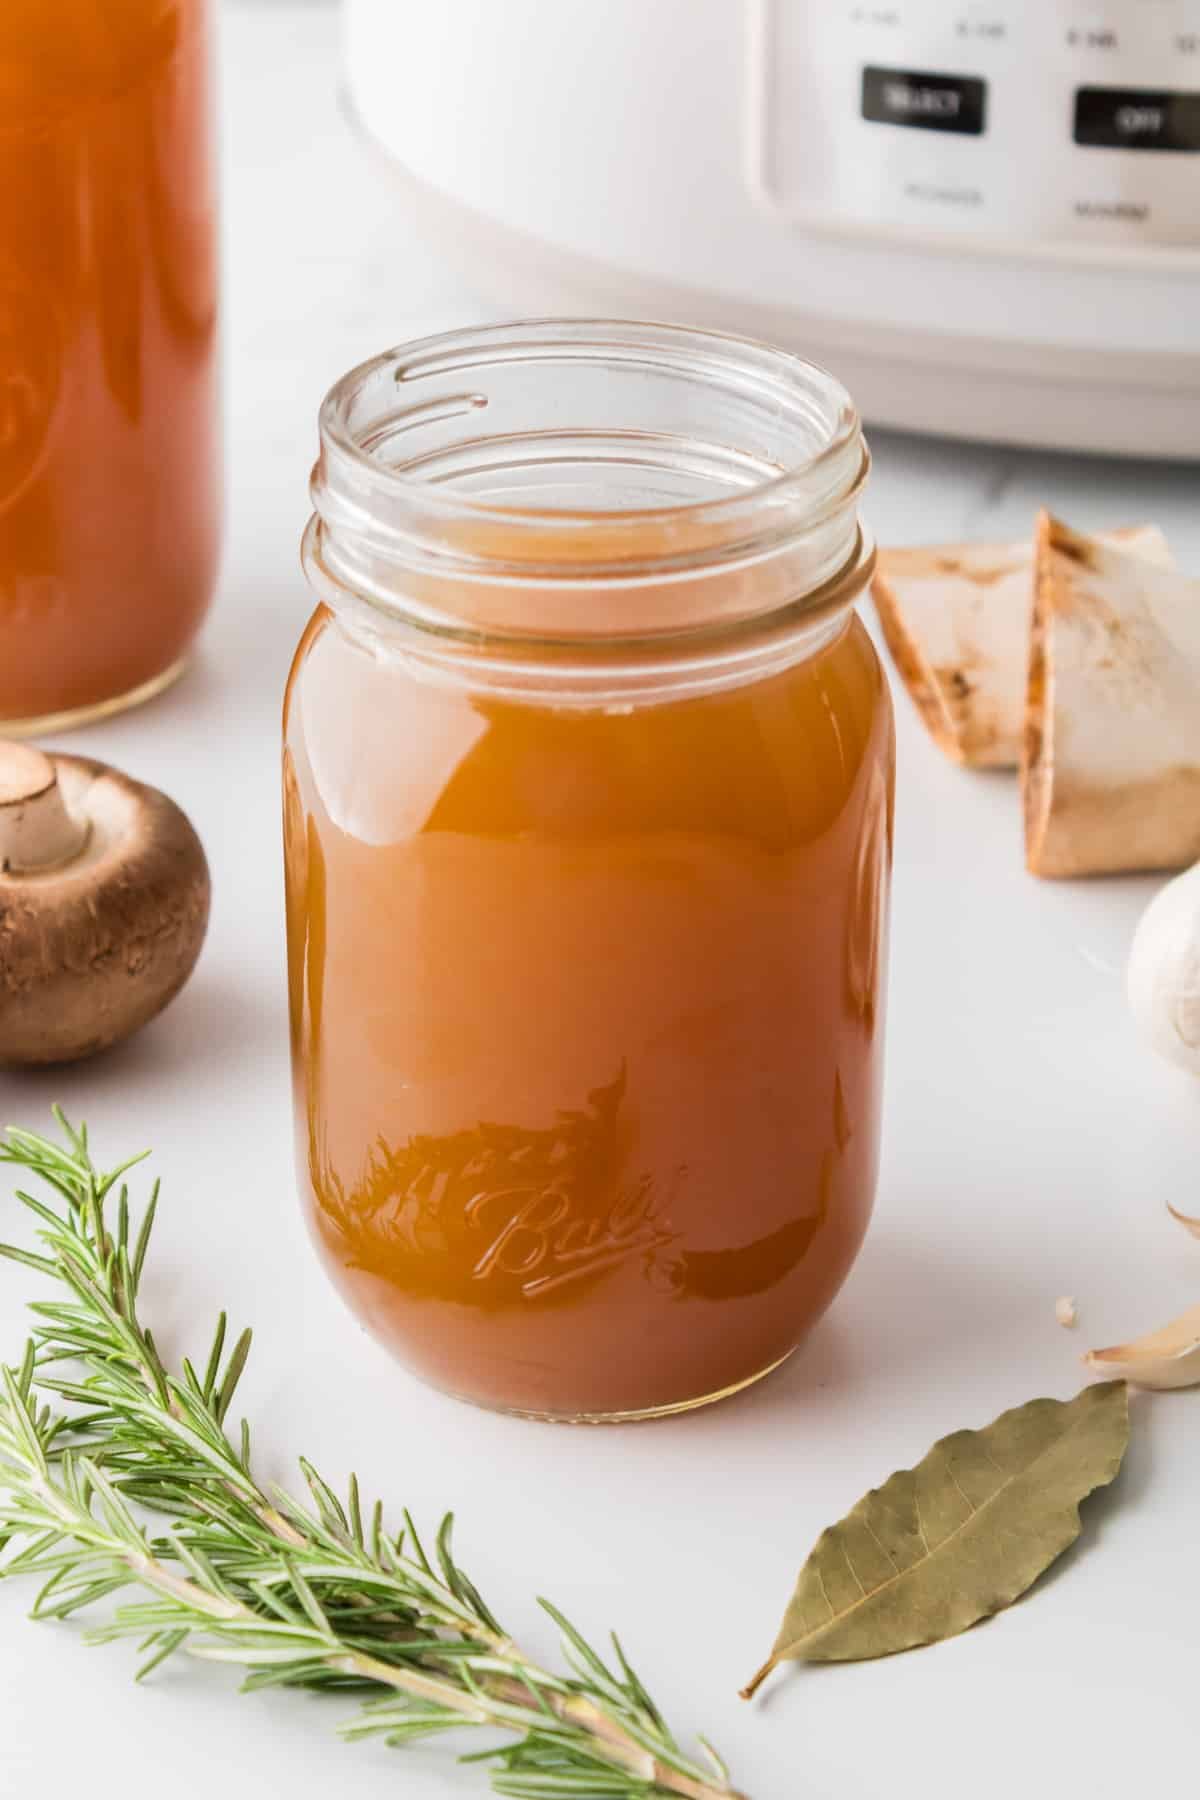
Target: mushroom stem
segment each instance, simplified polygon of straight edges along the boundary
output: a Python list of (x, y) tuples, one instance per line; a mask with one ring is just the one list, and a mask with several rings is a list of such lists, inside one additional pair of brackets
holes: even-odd
[(56, 770), (50, 759), (34, 747), (0, 740), (0, 872), (15, 875), (31, 874), (57, 868), (74, 860), (87, 844), (91, 827), (68, 812), (58, 781)]

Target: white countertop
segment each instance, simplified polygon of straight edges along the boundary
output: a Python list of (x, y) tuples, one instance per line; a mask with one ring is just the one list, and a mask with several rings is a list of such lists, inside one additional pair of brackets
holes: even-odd
[[(386, 343), (488, 314), (411, 236), (394, 193), (360, 154), (336, 109), (336, 21), (324, 6), (237, 6), (224, 15), (230, 532), (223, 582), (199, 658), (176, 690), (149, 710), (81, 734), (72, 742), (164, 787), (189, 810), (208, 847), (216, 890), (211, 938), (193, 983), (163, 1019), (106, 1059), (50, 1075), (0, 1076), (0, 1116), (36, 1128), (58, 1098), (112, 1159), (150, 1144), (166, 1190), (150, 1306), (169, 1343), (196, 1353), (222, 1305), (258, 1334), (243, 1394), (267, 1471), (290, 1482), (301, 1449), (337, 1484), (354, 1465), (368, 1488), (430, 1520), (453, 1504), (462, 1559), (515, 1635), (551, 1651), (532, 1596), (544, 1591), (596, 1636), (614, 1624), (681, 1733), (708, 1733), (754, 1800), (917, 1794), (928, 1800), (1139, 1796), (1195, 1767), (1200, 1659), (1200, 1394), (1138, 1398), (1128, 1466), (1114, 1491), (1088, 1504), (1084, 1541), (1026, 1601), (983, 1628), (942, 1646), (876, 1664), (781, 1673), (753, 1708), (735, 1693), (767, 1652), (799, 1565), (821, 1527), (939, 1436), (1042, 1392), (1065, 1396), (1081, 1384), (1080, 1350), (1155, 1326), (1200, 1298), (1200, 1248), (1166, 1218), (1165, 1201), (1200, 1212), (1200, 1090), (1152, 1059), (1133, 1037), (1119, 976), (1132, 926), (1153, 882), (1041, 885), (1023, 874), (1015, 784), (948, 767), (898, 694), (900, 768), (885, 1154), (876, 1219), (860, 1261), (833, 1312), (781, 1374), (733, 1403), (657, 1426), (574, 1432), (477, 1413), (422, 1389), (356, 1329), (313, 1262), (293, 1194), (277, 812), (278, 710), (287, 663), (309, 606), (296, 561), (319, 398), (332, 377)], [(31, 1592), (0, 1588), (0, 1795), (207, 1798), (484, 1794), (480, 1772), (457, 1769), (445, 1743), (403, 1752), (340, 1745), (332, 1727), (351, 1707), (285, 1694), (235, 1699), (223, 1674), (178, 1660), (143, 1689), (131, 1686), (132, 1653), (85, 1649), (80, 1629), (25, 1622)], [(1083, 527), (1155, 518), (1185, 565), (1200, 573), (1200, 480), (1195, 469), (1067, 459), (878, 437), (869, 516), (884, 542), (1021, 534), (1042, 501)], [(33, 1278), (0, 1267), (0, 1346), (16, 1360)], [(1060, 1329), (1053, 1304), (1065, 1292), (1079, 1299), (1081, 1330)], [(24, 1231), (0, 1181), (0, 1231)]]

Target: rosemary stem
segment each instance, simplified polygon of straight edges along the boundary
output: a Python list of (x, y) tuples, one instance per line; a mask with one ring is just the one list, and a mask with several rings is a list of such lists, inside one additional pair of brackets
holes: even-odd
[[(348, 1737), (382, 1735), (395, 1744), (459, 1724), (494, 1728), (511, 1741), (482, 1755), (499, 1795), (576, 1800), (590, 1785), (618, 1800), (740, 1800), (706, 1744), (714, 1775), (684, 1754), (614, 1639), (617, 1667), (611, 1667), (551, 1605), (570, 1667), (557, 1674), (538, 1665), (507, 1635), (453, 1556), (448, 1514), (428, 1555), (407, 1512), (398, 1535), (385, 1530), (381, 1506), (364, 1515), (356, 1478), (344, 1505), (315, 1469), (301, 1461), (308, 1499), (262, 1484), (252, 1471), (249, 1427), (243, 1420), (238, 1448), (224, 1421), (251, 1344), (248, 1331), (228, 1350), (222, 1314), (207, 1359), (170, 1371), (138, 1313), (138, 1291), (157, 1203), (156, 1185), (134, 1235), (123, 1185), (110, 1223), (104, 1202), (126, 1170), (102, 1176), (92, 1161), (86, 1137), (57, 1114), (67, 1148), (16, 1130), (0, 1141), (0, 1162), (19, 1165), (47, 1181), (66, 1208), (17, 1192), (37, 1220), (42, 1254), (0, 1245), (0, 1254), (61, 1283), (66, 1296), (38, 1307), (35, 1332), (19, 1371), (0, 1367), (0, 1570), (42, 1576), (35, 1617), (66, 1616), (136, 1585), (149, 1597), (118, 1608), (99, 1639), (138, 1638), (149, 1655), (143, 1674), (179, 1650), (245, 1666), (248, 1685), (373, 1689), (376, 1697), (343, 1730)], [(168, 1535), (151, 1537), (139, 1519), (146, 1510), (172, 1521)], [(73, 1410), (58, 1415), (36, 1397), (48, 1393)]]
[[(465, 1722), (510, 1731), (537, 1726), (541, 1709), (531, 1703), (531, 1686), (511, 1677), (488, 1681), (480, 1695), (464, 1692), (447, 1681), (411, 1668), (400, 1667), (334, 1643), (321, 1658), (333, 1672), (348, 1674), (459, 1713)], [(217, 1622), (258, 1625), (258, 1616), (245, 1605), (213, 1595), (184, 1576), (180, 1576), (147, 1551), (136, 1550), (104, 1531), (90, 1513), (81, 1516), (48, 1480), (31, 1471), (29, 1484), (48, 1512), (72, 1537), (119, 1560), (140, 1584)], [(543, 1697), (556, 1717), (579, 1727), (592, 1740), (587, 1748), (595, 1758), (686, 1800), (744, 1800), (727, 1787), (717, 1788), (671, 1768), (629, 1739), (615, 1721), (585, 1699), (551, 1692)], [(521, 1651), (509, 1639), (494, 1640), (521, 1661)], [(524, 1725), (514, 1725), (511, 1714), (515, 1707), (528, 1715)], [(527, 1663), (532, 1678), (544, 1672)], [(488, 1694), (498, 1703), (494, 1709), (487, 1704)]]
[[(633, 1741), (610, 1715), (581, 1696), (550, 1693), (544, 1697), (557, 1718), (581, 1727), (599, 1746), (593, 1752), (641, 1779), (689, 1800), (746, 1800), (744, 1796), (725, 1785), (717, 1787), (665, 1764)], [(512, 1696), (516, 1704), (522, 1704), (523, 1683), (511, 1679), (501, 1691)]]

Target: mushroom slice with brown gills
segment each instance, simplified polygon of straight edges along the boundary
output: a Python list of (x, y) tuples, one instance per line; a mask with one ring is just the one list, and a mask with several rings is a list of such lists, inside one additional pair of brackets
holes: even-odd
[[(1013, 543), (952, 544), (938, 547), (880, 550), (872, 590), (885, 639), (922, 719), (937, 744), (953, 760), (972, 767), (1018, 767), (1024, 724), (1029, 632), (1033, 595), (1034, 547), (1029, 539)], [(1146, 525), (1102, 533), (1100, 541), (1120, 546), (1163, 567), (1173, 566), (1166, 540), (1157, 526)]]
[(1035, 874), (1051, 877), (1176, 868), (1200, 859), (1200, 583), (1081, 533), (1045, 513), (1039, 518), (1022, 773), (1027, 865)]
[(0, 1063), (35, 1065), (78, 1059), (120, 1041), (156, 1015), (182, 987), (197, 960), (209, 918), (210, 884), (204, 850), (185, 814), (165, 795), (89, 758), (45, 754), (29, 746), (0, 742)]

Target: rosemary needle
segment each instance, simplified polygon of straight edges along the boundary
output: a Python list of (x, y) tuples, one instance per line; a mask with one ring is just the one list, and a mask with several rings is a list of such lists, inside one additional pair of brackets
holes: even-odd
[(35, 1328), (19, 1368), (0, 1368), (0, 1575), (39, 1577), (34, 1617), (60, 1618), (120, 1595), (93, 1640), (138, 1639), (143, 1676), (176, 1652), (243, 1665), (249, 1690), (274, 1685), (356, 1693), (361, 1709), (341, 1730), (349, 1740), (378, 1735), (396, 1746), (462, 1726), (491, 1727), (502, 1737), (498, 1746), (464, 1758), (488, 1771), (494, 1792), (520, 1800), (643, 1800), (651, 1796), (737, 1800), (720, 1758), (704, 1743), (705, 1765), (684, 1753), (614, 1637), (612, 1662), (601, 1657), (554, 1606), (541, 1601), (561, 1635), (566, 1668), (558, 1673), (537, 1665), (509, 1638), (453, 1555), (451, 1514), (427, 1546), (407, 1513), (399, 1533), (386, 1529), (381, 1505), (365, 1509), (355, 1477), (344, 1500), (303, 1460), (304, 1499), (259, 1484), (253, 1469), (248, 1425), (231, 1435), (225, 1422), (251, 1345), (248, 1331), (229, 1344), (223, 1315), (204, 1363), (168, 1369), (139, 1313), (138, 1297), (158, 1200), (157, 1183), (136, 1225), (123, 1178), (139, 1157), (103, 1175), (92, 1161), (86, 1134), (57, 1113), (61, 1143), (13, 1128), (0, 1141), (0, 1161), (40, 1179), (50, 1197), (17, 1191), (37, 1222), (40, 1251), (0, 1245), (0, 1254), (58, 1283), (61, 1296), (34, 1304)]

